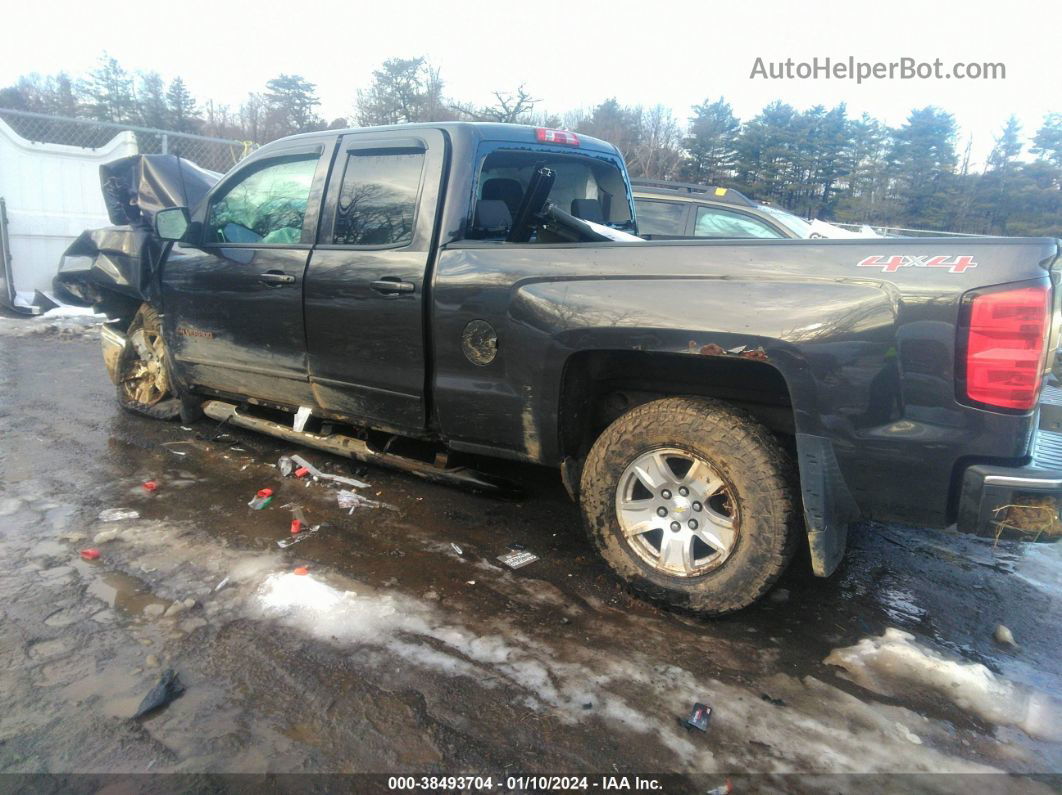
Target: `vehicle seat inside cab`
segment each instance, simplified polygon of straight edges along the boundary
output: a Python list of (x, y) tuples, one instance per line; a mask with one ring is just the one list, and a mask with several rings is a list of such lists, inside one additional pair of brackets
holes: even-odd
[(503, 201), (511, 217), (515, 217), (523, 198), (524, 191), (519, 181), (509, 178), (491, 178), (482, 185), (482, 201)]

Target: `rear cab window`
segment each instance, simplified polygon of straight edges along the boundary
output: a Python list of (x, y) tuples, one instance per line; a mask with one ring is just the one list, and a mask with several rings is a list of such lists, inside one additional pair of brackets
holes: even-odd
[[(468, 220), (466, 238), (485, 240), (504, 240), (517, 214), (535, 171), (544, 165), (556, 175), (547, 200), (561, 210), (585, 221), (625, 232), (634, 232), (635, 227), (630, 195), (619, 158), (600, 151), (559, 151), (547, 148), (524, 147), (514, 144), (488, 142), (480, 146), (478, 175), (475, 183), (471, 216)], [(549, 242), (539, 232), (530, 242)]]

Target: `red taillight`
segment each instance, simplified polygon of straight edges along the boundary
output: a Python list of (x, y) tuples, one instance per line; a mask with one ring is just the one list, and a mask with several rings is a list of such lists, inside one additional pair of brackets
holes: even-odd
[(536, 128), (536, 137), (539, 142), (568, 145), (573, 146), (579, 146), (579, 140), (576, 134), (568, 131), (543, 128)]
[(1044, 353), (1050, 316), (1050, 289), (1046, 285), (977, 294), (969, 306), (969, 321), (965, 367), (966, 394), (970, 400), (997, 407), (1020, 410), (1031, 410), (1037, 403), (1044, 365)]

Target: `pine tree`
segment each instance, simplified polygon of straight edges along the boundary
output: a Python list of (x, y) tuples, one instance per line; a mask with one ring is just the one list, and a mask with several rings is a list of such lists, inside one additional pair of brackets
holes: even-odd
[(117, 122), (137, 122), (137, 110), (132, 77), (121, 66), (116, 59), (104, 52), (96, 69), (91, 72), (86, 84), (87, 94), (90, 100), (90, 110), (94, 118), (102, 121)]
[(359, 125), (366, 126), (419, 122), (452, 120), (458, 115), (448, 106), (443, 97), (443, 83), (438, 70), (431, 67), (423, 57), (409, 59), (395, 58), (389, 59), (373, 72), (372, 83), (368, 89), (357, 91), (356, 118)]
[(907, 226), (941, 228), (947, 220), (957, 156), (955, 150), (956, 124), (952, 115), (938, 108), (928, 106), (912, 111), (903, 127), (895, 132), (892, 146), (888, 157), (895, 183), (895, 192), (898, 205), (898, 221)]
[(684, 142), (687, 155), (685, 171), (687, 178), (693, 181), (710, 184), (723, 183), (732, 177), (737, 155), (735, 144), (740, 128), (740, 122), (734, 115), (730, 104), (721, 97), (712, 103), (708, 101), (693, 107), (693, 114), (689, 120), (689, 133)]
[(156, 72), (140, 73), (140, 83), (137, 98), (141, 125), (158, 129), (167, 129), (170, 115), (166, 99), (165, 87), (161, 76)]
[(315, 109), (320, 103), (316, 93), (316, 86), (299, 75), (282, 74), (267, 82), (263, 99), (271, 128), (270, 132), (277, 137), (320, 129), (324, 126)]
[(195, 100), (187, 88), (182, 78), (178, 76), (171, 81), (166, 93), (167, 104), (169, 109), (170, 127), (176, 132), (196, 132), (198, 128), (197, 107)]
[(1062, 167), (1062, 113), (1050, 113), (1045, 118), (1034, 139), (1034, 145), (1030, 150), (1042, 159), (1047, 160), (1057, 166)]

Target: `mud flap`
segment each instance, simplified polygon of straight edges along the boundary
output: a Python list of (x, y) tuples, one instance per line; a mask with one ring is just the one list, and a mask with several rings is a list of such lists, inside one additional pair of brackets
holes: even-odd
[(797, 433), (796, 437), (802, 497), (813, 571), (816, 576), (825, 577), (833, 573), (841, 562), (845, 550), (848, 525), (859, 517), (859, 510), (843, 479), (830, 441), (826, 438)]

